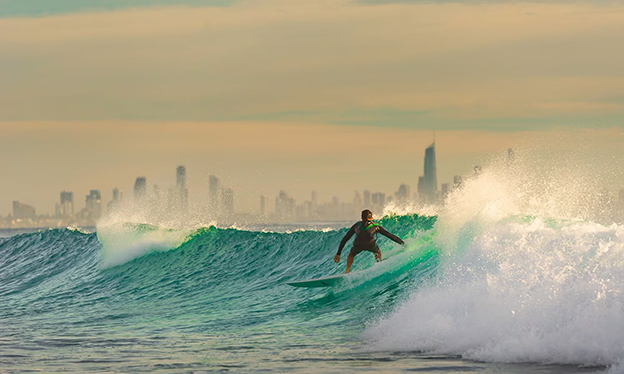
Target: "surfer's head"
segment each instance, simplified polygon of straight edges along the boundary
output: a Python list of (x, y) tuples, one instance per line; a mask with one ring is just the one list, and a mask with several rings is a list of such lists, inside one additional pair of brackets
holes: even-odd
[(362, 221), (372, 221), (373, 219), (373, 212), (367, 209), (365, 210), (363, 210), (361, 214)]

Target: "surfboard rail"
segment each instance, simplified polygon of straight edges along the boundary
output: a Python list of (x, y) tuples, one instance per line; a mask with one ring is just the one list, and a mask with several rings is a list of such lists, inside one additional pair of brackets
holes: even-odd
[(328, 276), (319, 278), (309, 279), (291, 282), (288, 282), (287, 285), (298, 287), (312, 288), (319, 287), (331, 287), (341, 282), (347, 274), (338, 274), (336, 275)]

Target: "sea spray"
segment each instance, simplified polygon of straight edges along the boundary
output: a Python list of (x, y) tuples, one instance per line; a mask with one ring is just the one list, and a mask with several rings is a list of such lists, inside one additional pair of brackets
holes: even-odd
[(419, 350), (450, 354), (459, 354), (466, 358), (488, 361), (509, 362), (532, 362), (605, 365), (617, 363), (623, 358), (624, 328), (624, 227), (615, 225), (607, 227), (589, 223), (568, 224), (562, 227), (553, 227), (538, 218), (528, 222), (503, 222), (484, 230), (463, 252), (461, 256), (450, 259), (443, 265), (443, 272), (436, 285), (422, 288), (415, 292), (409, 301), (394, 314), (366, 332), (371, 349), (392, 350)]
[(121, 264), (133, 259), (154, 251), (165, 251), (176, 248), (182, 243), (193, 230), (187, 230), (166, 228), (145, 224), (118, 223), (106, 225), (99, 223), (97, 234), (99, 241), (103, 244), (102, 259), (102, 266), (107, 267)]
[(612, 214), (601, 206), (595, 180), (566, 169), (540, 168), (530, 162), (492, 165), (470, 179), (450, 194), (433, 230), (440, 253), (440, 263), (435, 281), (418, 284), (407, 301), (393, 312), (375, 322), (364, 333), (367, 349), (377, 351), (421, 351), (455, 355), (474, 360), (497, 362), (529, 362), (617, 366), (624, 358), (624, 227), (612, 221)]

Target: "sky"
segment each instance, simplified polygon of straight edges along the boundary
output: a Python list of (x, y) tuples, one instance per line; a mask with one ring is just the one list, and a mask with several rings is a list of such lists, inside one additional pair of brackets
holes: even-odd
[(402, 182), (414, 188), (423, 170), (424, 149), (432, 142), (435, 130), (439, 182), (447, 182), (511, 147), (547, 157), (553, 149), (573, 159), (580, 148), (594, 149), (595, 161), (617, 176), (607, 187), (619, 189), (624, 117), (624, 3), (613, 1), (517, 1), (253, 0), (113, 0), (93, 2), (78, 0), (0, 0), (0, 155), (4, 161), (0, 189), (0, 216), (10, 212), (13, 199), (35, 206), (38, 213), (52, 212), (62, 189), (73, 190), (79, 209), (90, 189), (101, 189), (106, 203), (116, 186), (130, 196), (135, 177), (142, 176), (166, 189), (175, 183), (175, 166), (186, 165), (191, 197), (206, 193), (208, 174), (215, 174), (235, 190), (237, 210), (257, 210), (259, 195), (274, 196), (284, 189), (301, 202), (315, 189), (322, 201), (337, 196), (346, 201), (363, 189), (393, 193)]

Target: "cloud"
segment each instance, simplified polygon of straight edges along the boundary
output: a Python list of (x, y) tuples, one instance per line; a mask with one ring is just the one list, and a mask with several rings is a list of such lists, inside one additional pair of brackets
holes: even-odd
[(230, 6), (240, 0), (131, 0), (133, 1), (123, 0), (88, 1), (80, 0), (0, 0), (0, 18), (9, 17), (40, 17), (61, 14), (81, 12), (102, 12), (127, 9), (132, 8), (174, 6), (203, 7), (215, 7)]
[(349, 1), (299, 1), (264, 0), (237, 3), (230, 7), (184, 7), (138, 9), (26, 19), (0, 19), (0, 70), (3, 74), (0, 90), (0, 118), (7, 120), (69, 120), (234, 121), (239, 120), (315, 122), (456, 129), (526, 128), (569, 125), (612, 126), (624, 108), (624, 102), (614, 99), (624, 95), (624, 50), (618, 47), (624, 35), (624, 6), (614, 4), (600, 8), (585, 3), (565, 4), (488, 4), (478, 7), (462, 4), (389, 4), (383, 7), (353, 4)]

